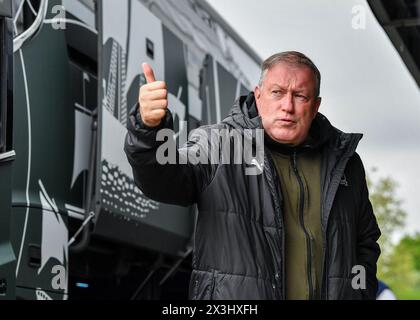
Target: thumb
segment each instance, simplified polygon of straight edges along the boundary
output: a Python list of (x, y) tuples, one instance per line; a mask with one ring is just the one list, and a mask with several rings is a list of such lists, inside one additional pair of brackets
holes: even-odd
[(156, 82), (153, 70), (149, 64), (145, 63), (142, 64), (143, 72), (144, 73), (147, 83)]

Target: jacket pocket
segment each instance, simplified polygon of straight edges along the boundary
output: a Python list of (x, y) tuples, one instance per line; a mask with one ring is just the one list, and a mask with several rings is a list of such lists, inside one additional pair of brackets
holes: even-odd
[(194, 300), (200, 300), (204, 299), (203, 294), (206, 291), (202, 290), (205, 288), (206, 282), (207, 280), (210, 276), (205, 277), (206, 273), (202, 271), (194, 270), (193, 269), (191, 276), (189, 287), (189, 299)]
[(194, 280), (193, 296), (193, 299), (196, 300), (198, 295), (198, 289), (199, 283), (197, 282), (199, 282), (197, 278), (196, 280)]
[(190, 281), (189, 292), (189, 298), (193, 300), (210, 300), (214, 298), (216, 292), (217, 284), (217, 277), (219, 270), (211, 269), (207, 271), (201, 270), (193, 270)]

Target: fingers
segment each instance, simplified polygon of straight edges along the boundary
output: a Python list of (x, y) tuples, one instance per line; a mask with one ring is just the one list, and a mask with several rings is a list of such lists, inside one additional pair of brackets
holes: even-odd
[(143, 86), (147, 90), (153, 90), (166, 89), (166, 83), (163, 81), (154, 81), (156, 82), (149, 83)]
[(168, 101), (164, 99), (160, 99), (162, 100), (158, 100), (148, 101), (147, 106), (147, 107), (143, 108), (147, 111), (151, 111), (159, 109), (167, 109), (168, 103)]
[(151, 83), (156, 81), (155, 78), (155, 76), (153, 70), (149, 64), (145, 63), (142, 64), (143, 72), (144, 73), (147, 83)]
[(159, 90), (155, 90), (147, 91), (143, 92), (142, 96), (144, 99), (151, 100), (155, 100), (166, 99), (167, 97), (167, 90), (165, 89), (157, 89)]
[(166, 114), (166, 110), (168, 109), (155, 109), (157, 110), (152, 110), (144, 113), (143, 115), (142, 113), (142, 120), (145, 125), (149, 127), (155, 127), (159, 125)]
[(168, 105), (168, 101), (164, 99), (160, 99), (162, 100), (157, 100), (150, 102), (149, 107), (151, 110), (160, 109), (167, 109)]
[(166, 109), (158, 109), (150, 112), (149, 115), (148, 121), (150, 122), (155, 121), (158, 125), (162, 119), (165, 115), (166, 113)]

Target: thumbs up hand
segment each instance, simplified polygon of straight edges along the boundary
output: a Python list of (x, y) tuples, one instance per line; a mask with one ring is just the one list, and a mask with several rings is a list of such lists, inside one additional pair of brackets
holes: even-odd
[(168, 94), (166, 84), (164, 81), (156, 81), (153, 70), (147, 63), (143, 63), (142, 66), (144, 74), (146, 78), (147, 83), (140, 88), (139, 98), (140, 112), (141, 117), (144, 124), (149, 127), (155, 127), (159, 125), (161, 121), (165, 116), (168, 105)]

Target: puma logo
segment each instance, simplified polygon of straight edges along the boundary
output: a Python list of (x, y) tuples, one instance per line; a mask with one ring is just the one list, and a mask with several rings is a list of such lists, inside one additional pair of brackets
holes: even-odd
[(346, 176), (344, 173), (340, 181), (340, 185), (346, 186), (347, 187), (349, 185), (347, 179), (346, 180)]

